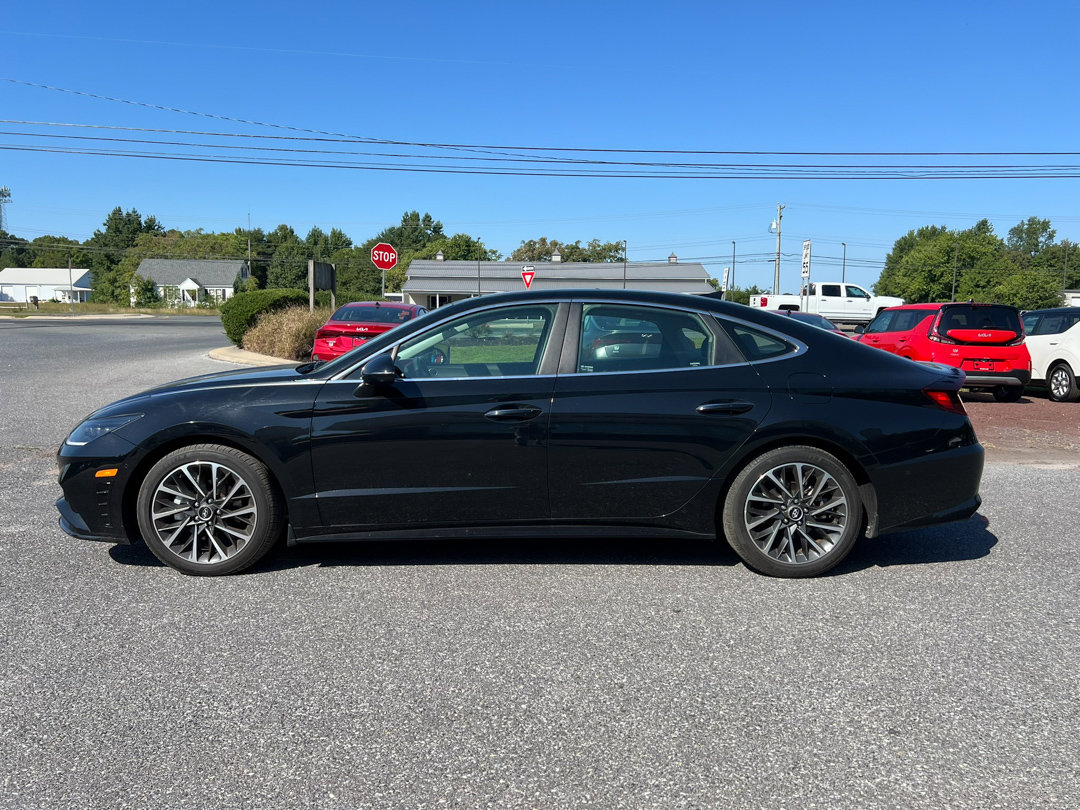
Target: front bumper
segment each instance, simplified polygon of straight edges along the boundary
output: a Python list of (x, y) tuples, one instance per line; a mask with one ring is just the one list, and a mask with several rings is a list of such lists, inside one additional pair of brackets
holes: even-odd
[[(130, 454), (131, 446), (106, 437), (94, 443), (105, 450), (113, 449), (130, 452), (123, 455), (113, 456), (104, 455), (82, 456), (83, 449), (64, 445), (58, 454), (59, 483), (64, 495), (55, 503), (60, 516), (60, 528), (68, 534), (81, 539), (120, 543), (130, 543), (125, 530), (123, 496), (136, 462)], [(117, 473), (110, 477), (97, 478), (96, 473), (105, 468), (116, 469)]]

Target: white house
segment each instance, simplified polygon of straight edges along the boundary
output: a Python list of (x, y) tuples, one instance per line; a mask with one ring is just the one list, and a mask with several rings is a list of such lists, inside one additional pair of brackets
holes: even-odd
[[(239, 279), (241, 286), (249, 276), (247, 262), (240, 260), (143, 259), (138, 268), (137, 275), (145, 279), (151, 279), (163, 301), (174, 306), (193, 306), (202, 302), (222, 302), (234, 295), (234, 283)], [(132, 288), (132, 303), (136, 294)]]
[(90, 271), (85, 268), (9, 268), (0, 269), (0, 302), (29, 305), (32, 297), (36, 297), (39, 301), (84, 302), (88, 300), (91, 292), (90, 281)]

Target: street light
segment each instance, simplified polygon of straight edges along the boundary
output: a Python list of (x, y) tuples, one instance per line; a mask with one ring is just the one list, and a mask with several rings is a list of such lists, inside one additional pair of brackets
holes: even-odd
[(773, 287), (772, 292), (775, 295), (779, 294), (780, 281), (781, 237), (782, 213), (785, 206), (778, 203), (777, 210), (777, 218), (769, 225), (769, 233), (776, 233), (776, 255)]

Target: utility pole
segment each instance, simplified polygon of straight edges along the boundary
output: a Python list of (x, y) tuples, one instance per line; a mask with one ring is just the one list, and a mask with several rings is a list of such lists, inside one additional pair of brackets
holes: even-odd
[(1063, 296), (1065, 291), (1067, 283), (1068, 255), (1069, 244), (1067, 240), (1063, 240), (1064, 244), (1064, 252), (1065, 254), (1064, 259), (1063, 282)]
[(478, 240), (477, 244), (478, 246), (477, 269), (477, 293), (478, 297), (482, 295), (481, 288), (481, 266), (482, 246), (482, 242)]
[(842, 242), (843, 249), (842, 272), (842, 283), (846, 282), (846, 242)]
[(952, 287), (951, 301), (955, 303), (956, 297), (957, 266), (958, 253), (957, 240), (954, 236), (954, 263)]
[(731, 276), (731, 287), (734, 288), (735, 286), (735, 278), (736, 244), (735, 240), (732, 240), (732, 253)]
[(624, 245), (623, 270), (623, 289), (626, 289), (627, 285), (627, 240), (623, 239)]
[(75, 313), (74, 306), (74, 293), (72, 278), (72, 258), (71, 251), (68, 251), (67, 259), (68, 257), (69, 293), (69, 299), (72, 317)]
[(779, 294), (780, 282), (781, 240), (782, 212), (786, 206), (778, 203), (777, 208), (777, 218), (770, 227), (770, 231), (775, 229), (776, 237), (776, 255), (773, 287), (772, 292), (775, 295)]

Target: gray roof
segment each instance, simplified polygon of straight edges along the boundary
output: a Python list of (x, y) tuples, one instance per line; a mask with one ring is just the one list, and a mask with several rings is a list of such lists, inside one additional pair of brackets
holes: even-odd
[[(522, 268), (528, 266), (536, 272), (530, 289), (542, 290), (583, 288), (600, 289), (621, 289), (624, 285), (624, 264), (620, 262), (589, 263), (583, 262), (539, 262), (535, 263), (413, 260), (408, 271), (408, 279), (402, 289), (407, 293), (475, 293), (478, 288), (484, 293), (524, 290)], [(702, 294), (713, 292), (714, 288), (708, 283), (709, 276), (703, 265), (696, 263), (658, 263), (628, 262), (625, 266), (625, 284), (626, 288)]]
[(246, 269), (246, 262), (242, 260), (145, 259), (140, 263), (137, 273), (140, 277), (152, 279), (159, 286), (178, 286), (189, 278), (197, 282), (203, 287), (231, 287), (236, 279), (237, 274)]

